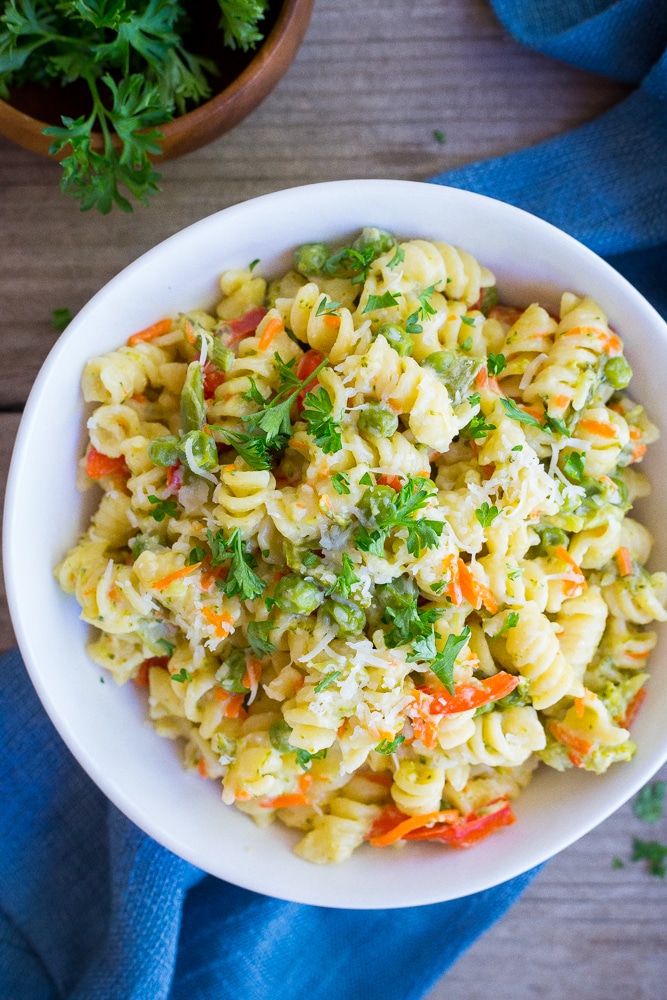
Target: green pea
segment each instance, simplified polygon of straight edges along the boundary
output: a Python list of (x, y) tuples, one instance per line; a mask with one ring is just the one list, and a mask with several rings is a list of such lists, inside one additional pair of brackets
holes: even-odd
[(397, 610), (409, 607), (419, 597), (419, 589), (414, 579), (404, 574), (385, 584), (378, 585), (375, 590), (375, 603), (383, 612), (388, 606)]
[(431, 369), (444, 384), (452, 400), (459, 402), (484, 363), (482, 358), (464, 356), (453, 350), (441, 350), (433, 353), (425, 358), (421, 363), (423, 367)]
[(330, 250), (324, 243), (313, 243), (299, 246), (295, 252), (294, 259), (294, 266), (295, 270), (306, 277), (323, 274), (325, 265), (330, 255)]
[(368, 516), (375, 519), (389, 519), (394, 516), (396, 512), (394, 503), (396, 498), (396, 493), (391, 487), (382, 485), (367, 487), (359, 502), (359, 506), (364, 513)]
[(388, 343), (401, 356), (408, 356), (412, 354), (413, 346), (413, 341), (411, 336), (404, 328), (397, 324), (389, 323), (384, 323), (373, 333), (373, 339), (380, 335), (384, 336)]
[(626, 388), (630, 382), (633, 374), (632, 369), (623, 355), (608, 359), (604, 367), (604, 378), (613, 388), (618, 390)]
[(185, 381), (181, 395), (180, 406), (182, 430), (184, 435), (193, 430), (201, 430), (206, 420), (206, 413), (201, 366), (198, 361), (192, 361), (188, 367)]
[(315, 582), (305, 579), (297, 574), (289, 574), (281, 578), (276, 587), (273, 599), (281, 610), (296, 614), (309, 614), (316, 610), (322, 603), (324, 596), (322, 592)]
[(394, 412), (379, 404), (369, 404), (360, 414), (358, 424), (359, 430), (373, 436), (389, 438), (395, 433), (398, 427), (398, 417)]
[(374, 227), (364, 227), (362, 231), (353, 243), (353, 248), (361, 253), (369, 249), (373, 251), (374, 258), (386, 252), (396, 245), (396, 240), (394, 236), (386, 230)]
[(209, 435), (200, 430), (192, 430), (186, 436), (183, 443), (191, 442), (192, 456), (197, 467), (204, 470), (209, 471), (217, 467), (219, 463), (216, 443), (214, 439)]
[(364, 611), (351, 601), (329, 598), (325, 602), (322, 608), (322, 614), (327, 623), (337, 627), (337, 638), (344, 638), (362, 634), (367, 620)]
[(227, 693), (247, 693), (248, 689), (242, 682), (247, 668), (245, 651), (236, 647), (231, 652), (215, 675), (220, 685)]
[(180, 460), (180, 443), (178, 438), (174, 436), (166, 436), (154, 439), (149, 443), (148, 450), (148, 456), (155, 465), (162, 467), (167, 467), (175, 465)]
[(272, 746), (281, 753), (289, 753), (295, 749), (289, 744), (289, 738), (292, 732), (292, 727), (283, 719), (282, 719), (271, 724), (269, 731), (269, 736)]

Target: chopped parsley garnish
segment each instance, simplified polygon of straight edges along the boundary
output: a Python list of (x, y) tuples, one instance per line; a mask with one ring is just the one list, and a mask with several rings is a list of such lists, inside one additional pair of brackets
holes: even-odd
[(151, 516), (158, 522), (164, 521), (166, 517), (175, 517), (178, 513), (178, 504), (173, 500), (163, 500), (154, 495), (149, 495), (148, 500), (153, 506), (151, 512)]
[(433, 129), (433, 136), (439, 144), (444, 144), (446, 141), (446, 134), (444, 131), (437, 129)]
[(454, 687), (453, 672), (455, 662), (460, 652), (466, 644), (471, 634), (470, 626), (465, 626), (460, 635), (449, 634), (444, 649), (429, 666), (432, 671), (448, 690), (450, 694), (454, 695)]
[(268, 638), (270, 633), (275, 626), (273, 622), (269, 620), (263, 621), (251, 621), (248, 625), (246, 631), (248, 641), (255, 654), (260, 658), (262, 658), (276, 651), (276, 647)]
[(518, 422), (528, 425), (536, 427), (542, 430), (544, 429), (541, 423), (536, 417), (517, 406), (511, 399), (501, 398), (501, 403), (507, 415)]
[(396, 306), (401, 293), (400, 292), (394, 293), (388, 291), (380, 295), (369, 294), (367, 302), (361, 314), (363, 314), (381, 309), (390, 308)]
[(212, 556), (211, 563), (214, 568), (229, 561), (229, 567), (226, 580), (217, 580), (215, 585), (229, 597), (239, 595), (244, 600), (251, 600), (260, 597), (267, 584), (254, 571), (255, 559), (248, 551), (239, 529), (235, 528), (227, 540), (221, 528), (215, 535), (208, 528), (206, 532)]
[(352, 247), (345, 247), (331, 255), (326, 261), (324, 268), (325, 272), (331, 275), (349, 279), (352, 284), (360, 284), (366, 280), (370, 266), (376, 255), (376, 250), (370, 245), (359, 249)]
[(316, 316), (329, 315), (333, 315), (340, 307), (342, 303), (328, 299), (326, 294), (319, 303), (315, 313)]
[(200, 546), (196, 546), (191, 549), (188, 559), (188, 565), (194, 565), (202, 562), (205, 558), (207, 554), (205, 549)]
[(499, 511), (496, 505), (490, 506), (485, 500), (481, 506), (481, 507), (475, 510), (475, 515), (482, 528), (486, 528), (490, 526), (499, 515)]
[(420, 307), (419, 313), (421, 319), (425, 319), (429, 316), (437, 315), (437, 310), (433, 305), (430, 299), (435, 290), (435, 285), (430, 285), (420, 293), (419, 297)]
[(475, 440), (485, 436), (488, 432), (496, 429), (496, 425), (486, 422), (486, 417), (481, 413), (479, 413), (472, 418), (469, 424), (462, 428), (460, 432), (460, 437), (466, 439)]
[(342, 449), (341, 424), (333, 417), (333, 405), (330, 397), (325, 387), (321, 386), (314, 392), (308, 392), (305, 397), (304, 406), (301, 417), (306, 422), (309, 434), (313, 437), (315, 444), (319, 446), (325, 454), (332, 454)]
[(470, 351), (472, 347), (472, 337), (469, 336), (459, 345), (461, 350), (466, 351)]
[(350, 493), (349, 479), (345, 472), (337, 472), (332, 474), (332, 484), (336, 492), (340, 495), (349, 495)]
[(400, 246), (396, 246), (394, 255), (387, 265), (390, 269), (394, 269), (399, 264), (403, 262), (405, 258), (405, 252)]
[(313, 760), (321, 760), (327, 758), (327, 750), (326, 748), (317, 752), (311, 753), (304, 749), (298, 748), (296, 751), (296, 757), (298, 765), (304, 770), (309, 770), (310, 765)]
[(354, 565), (351, 559), (347, 553), (343, 553), (342, 558), (342, 569), (335, 582), (327, 591), (327, 597), (335, 592), (348, 599), (352, 586), (361, 581), (354, 572)]
[(359, 480), (360, 485), (366, 485), (371, 486), (373, 485), (373, 481), (370, 473), (366, 472)]
[[(416, 652), (421, 652), (426, 654), (413, 659), (431, 659), (437, 655), (433, 623), (438, 619), (440, 613), (437, 608), (419, 610), (416, 598), (401, 606), (397, 607), (390, 605), (385, 609), (383, 618), (386, 623), (391, 623), (392, 627), (384, 636), (387, 647), (392, 648), (402, 645), (412, 644)], [(421, 640), (427, 640), (426, 644)]]
[(231, 445), (250, 467), (256, 471), (264, 471), (272, 469), (271, 454), (266, 441), (263, 437), (231, 431), (217, 425), (212, 425), (212, 429), (221, 433), (227, 444)]
[(518, 612), (510, 611), (507, 616), (503, 625), (499, 632), (496, 634), (496, 638), (503, 635), (512, 628), (513, 628), (518, 624), (520, 616)]
[(63, 331), (71, 321), (73, 317), (71, 310), (66, 307), (61, 308), (56, 308), (52, 310), (52, 317), (51, 324), (54, 329), (58, 331)]
[(384, 556), (384, 543), (393, 529), (404, 529), (407, 533), (406, 546), (411, 555), (418, 557), (422, 548), (434, 548), (444, 528), (443, 522), (424, 518), (416, 519), (415, 514), (427, 505), (433, 492), (433, 484), (421, 477), (409, 477), (401, 489), (391, 500), (386, 496), (383, 508), (374, 517), (376, 527), (369, 530), (366, 526), (360, 526), (354, 539), (361, 550)]
[(259, 264), (260, 260), (259, 258), (255, 258), (254, 260), (249, 263), (248, 268), (248, 269), (251, 273), (258, 264)]
[(495, 376), (501, 373), (505, 369), (507, 364), (505, 356), (501, 353), (499, 354), (489, 353), (487, 360), (487, 371), (490, 376)]
[(423, 328), (419, 322), (420, 314), (418, 310), (409, 315), (405, 323), (406, 332), (411, 335), (417, 335), (423, 333)]
[(523, 568), (516, 568), (512, 569), (510, 565), (506, 563), (506, 567), (508, 570), (508, 579), (513, 581), (514, 580), (521, 576), (523, 572)]
[(585, 464), (585, 458), (583, 454), (575, 451), (568, 453), (564, 461), (563, 468), (564, 473), (576, 483), (580, 483), (584, 474)]
[(405, 738), (402, 734), (398, 734), (392, 741), (389, 741), (385, 738), (374, 748), (376, 752), (386, 755), (393, 754), (402, 743), (405, 742)]
[(635, 815), (644, 822), (653, 823), (657, 822), (663, 815), (665, 794), (667, 789), (667, 782), (663, 781), (658, 781), (654, 783), (646, 785), (639, 793), (633, 804), (633, 810)]
[(461, 322), (466, 325), (471, 326), (475, 326), (475, 321), (474, 317), (467, 316), (466, 314), (461, 317)]
[(341, 675), (341, 671), (336, 670), (330, 672), (324, 676), (320, 682), (315, 686), (314, 691), (317, 694), (325, 690)]
[(181, 668), (178, 672), (171, 674), (171, 680), (181, 683), (192, 680), (192, 676), (185, 668)]
[(656, 876), (664, 879), (667, 874), (667, 869), (665, 863), (667, 856), (667, 845), (662, 844), (657, 841), (644, 841), (637, 838), (633, 838), (633, 848), (632, 861), (646, 860), (649, 873)]

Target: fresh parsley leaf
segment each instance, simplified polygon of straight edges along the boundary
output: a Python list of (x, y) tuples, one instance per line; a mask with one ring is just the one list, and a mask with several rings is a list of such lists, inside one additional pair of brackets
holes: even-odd
[(336, 592), (340, 594), (347, 599), (350, 594), (352, 586), (361, 581), (354, 572), (354, 564), (347, 553), (343, 553), (342, 558), (342, 569), (335, 582), (327, 591), (327, 597)]
[(514, 580), (521, 576), (523, 572), (523, 568), (518, 568), (512, 569), (509, 563), (505, 565), (508, 570), (508, 579), (513, 581)]
[(564, 460), (563, 469), (564, 473), (570, 477), (576, 483), (581, 482), (583, 476), (585, 467), (585, 456), (581, 453), (573, 451), (568, 453)]
[(395, 249), (395, 252), (392, 258), (387, 265), (392, 270), (405, 260), (405, 252), (401, 247), (397, 245)]
[(340, 308), (341, 303), (328, 299), (326, 294), (319, 303), (315, 313), (316, 316), (329, 315), (333, 315)]
[(474, 440), (485, 437), (488, 432), (496, 429), (496, 425), (486, 422), (486, 417), (481, 413), (479, 413), (472, 418), (469, 424), (462, 428), (460, 432), (460, 437), (465, 439)]
[(374, 748), (376, 752), (386, 755), (390, 755), (394, 753), (401, 744), (405, 742), (405, 738), (402, 734), (398, 734), (392, 741), (389, 741), (385, 738)]
[(419, 294), (419, 299), (420, 305), (419, 314), (421, 319), (426, 319), (426, 318), (437, 314), (437, 310), (433, 305), (430, 299), (435, 290), (435, 285), (430, 285)]
[(507, 364), (505, 356), (501, 353), (499, 354), (489, 353), (487, 360), (487, 371), (490, 376), (495, 376), (501, 373), (506, 368)]
[(327, 756), (327, 750), (326, 748), (317, 752), (311, 753), (304, 749), (298, 748), (296, 751), (296, 758), (299, 765), (304, 771), (309, 769), (312, 761), (325, 759)]
[(248, 269), (251, 273), (260, 262), (260, 258), (256, 258), (248, 264)]
[(332, 484), (336, 492), (340, 495), (349, 495), (350, 493), (349, 479), (345, 472), (337, 472), (332, 474)]
[(612, 867), (615, 869), (621, 869), (625, 867), (624, 863), (619, 857), (615, 857), (612, 862)]
[(371, 264), (375, 257), (375, 249), (370, 245), (358, 249), (351, 247), (345, 247), (332, 254), (327, 260), (324, 266), (326, 273), (334, 276), (348, 279), (353, 284), (360, 284), (365, 281)]
[(359, 480), (360, 485), (366, 485), (371, 486), (373, 485), (373, 481), (370, 473), (366, 472)]
[(218, 581), (216, 585), (229, 597), (239, 595), (244, 600), (252, 600), (260, 596), (267, 585), (254, 571), (255, 559), (248, 551), (239, 529), (235, 528), (226, 540), (222, 528), (214, 535), (209, 528), (206, 532), (212, 556), (211, 563), (214, 568), (229, 561), (229, 568), (226, 581)]
[(464, 315), (460, 317), (462, 323), (468, 326), (475, 326), (475, 321), (474, 317)]
[(520, 616), (518, 612), (510, 611), (508, 614), (502, 627), (495, 637), (501, 636), (512, 628), (516, 627), (519, 621)]
[(420, 314), (418, 310), (409, 315), (405, 323), (406, 332), (411, 335), (417, 335), (423, 333), (423, 328), (419, 322)]
[(178, 672), (171, 674), (171, 680), (179, 683), (183, 683), (192, 680), (192, 676), (185, 668), (181, 668)]
[(207, 555), (206, 550), (200, 546), (196, 546), (191, 549), (188, 559), (188, 565), (194, 565), (203, 561)]
[(275, 645), (269, 640), (268, 636), (275, 626), (273, 622), (269, 620), (263, 621), (251, 621), (248, 625), (246, 631), (247, 637), (251, 647), (256, 655), (260, 658), (262, 658), (276, 651)]
[(175, 517), (178, 513), (178, 506), (176, 502), (172, 500), (163, 500), (154, 495), (149, 495), (148, 500), (153, 506), (151, 512), (151, 516), (158, 522), (164, 521), (166, 517)]
[(646, 860), (649, 873), (656, 876), (664, 879), (667, 873), (667, 869), (665, 863), (667, 856), (667, 846), (662, 844), (657, 841), (644, 841), (634, 837), (632, 861)]
[(66, 307), (62, 308), (55, 308), (52, 312), (52, 319), (51, 324), (54, 329), (58, 331), (63, 331), (69, 324), (73, 318), (71, 310)]
[(446, 142), (446, 134), (443, 130), (436, 129), (432, 131), (434, 137), (438, 143), (443, 144)]
[(368, 529), (365, 525), (358, 529), (355, 539), (359, 548), (380, 556), (384, 555), (384, 544), (392, 529), (405, 529), (407, 534), (406, 545), (409, 553), (418, 557), (422, 548), (434, 548), (444, 528), (443, 522), (424, 518), (416, 519), (415, 514), (427, 505), (433, 492), (433, 484), (421, 477), (408, 477), (406, 483), (390, 502), (388, 497), (384, 513), (375, 516), (376, 527)]
[(394, 293), (388, 291), (380, 295), (374, 294), (369, 294), (368, 299), (362, 313), (363, 314), (381, 309), (390, 308), (396, 306), (401, 293), (400, 292)]
[[(433, 624), (440, 616), (437, 607), (420, 611), (416, 598), (401, 606), (397, 607), (390, 605), (385, 609), (383, 616), (384, 622), (392, 624), (392, 628), (386, 633), (385, 639), (386, 644), (390, 649), (401, 645), (413, 644), (422, 639), (434, 640), (433, 629)], [(432, 657), (437, 655), (434, 644)], [(426, 654), (423, 659), (432, 658)]]
[(454, 689), (453, 672), (456, 659), (468, 641), (471, 634), (470, 626), (465, 626), (460, 635), (450, 634), (447, 638), (445, 646), (443, 650), (434, 661), (429, 664), (430, 668), (451, 694), (454, 695)]
[(658, 781), (644, 786), (634, 801), (633, 806), (634, 813), (637, 817), (644, 822), (653, 823), (657, 822), (663, 815), (665, 794), (667, 789), (667, 782), (663, 781)]
[(337, 670), (334, 670), (325, 675), (319, 683), (315, 687), (313, 692), (317, 694), (325, 690), (341, 675), (341, 671)]
[(481, 506), (481, 507), (475, 510), (475, 515), (482, 528), (486, 528), (490, 526), (499, 515), (499, 511), (496, 505), (490, 506), (485, 500)]
[(517, 406), (512, 400), (505, 398), (501, 398), (501, 403), (507, 415), (518, 422), (533, 426), (543, 430), (541, 422), (535, 417)]
[(569, 437), (569, 432), (567, 426), (563, 420), (559, 418), (552, 417), (545, 413), (544, 420), (544, 428), (547, 432), (561, 434)]
[[(297, 378), (291, 370), (291, 366), (285, 364), (276, 354), (276, 360), (281, 376), (281, 387), (275, 397), (262, 405), (256, 413), (241, 416), (250, 431), (263, 433), (267, 448), (278, 450), (284, 446), (292, 433), (290, 414), (292, 406), (302, 389), (313, 381), (321, 370), (330, 363), (326, 358), (313, 370), (303, 382)], [(313, 394), (309, 393), (306, 399)]]
[(231, 445), (253, 470), (258, 471), (270, 470), (272, 466), (271, 459), (271, 454), (264, 437), (231, 431), (218, 425), (211, 425), (211, 430), (220, 433), (227, 444)]
[(332, 454), (342, 449), (341, 425), (333, 416), (333, 405), (330, 397), (325, 387), (321, 386), (314, 392), (308, 392), (305, 397), (301, 418), (306, 422), (309, 434), (313, 437), (315, 444), (319, 446), (325, 454)]
[(472, 338), (473, 337), (469, 336), (459, 345), (461, 350), (466, 351), (470, 351), (472, 347)]

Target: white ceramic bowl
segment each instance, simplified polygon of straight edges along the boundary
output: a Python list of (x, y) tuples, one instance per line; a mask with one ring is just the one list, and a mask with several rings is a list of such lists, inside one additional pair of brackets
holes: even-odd
[[(500, 202), (466, 192), (423, 183), (361, 180), (326, 183), (277, 192), (224, 210), (182, 231), (140, 258), (102, 289), (71, 323), (50, 354), (35, 383), (22, 420), (8, 482), (4, 530), (5, 570), (10, 607), (17, 637), (35, 688), (64, 741), (97, 785), (135, 823), (167, 848), (208, 872), (249, 889), (288, 900), (333, 907), (386, 908), (430, 903), (464, 896), (505, 881), (550, 858), (597, 825), (635, 793), (667, 759), (667, 677), (664, 635), (652, 656), (649, 695), (632, 731), (640, 749), (631, 763), (616, 766), (600, 777), (573, 769), (564, 775), (544, 768), (516, 803), (517, 823), (466, 852), (413, 843), (403, 852), (362, 848), (343, 866), (314, 867), (291, 853), (293, 834), (278, 824), (261, 831), (247, 817), (221, 803), (219, 785), (183, 771), (172, 744), (150, 729), (133, 685), (118, 689), (85, 655), (87, 628), (79, 621), (76, 600), (60, 592), (51, 570), (82, 530), (88, 512), (74, 486), (75, 467), (84, 443), (84, 411), (78, 382), (86, 359), (124, 343), (128, 335), (164, 315), (215, 302), (218, 273), (260, 257), (260, 273), (278, 273), (288, 268), (295, 245), (316, 240), (342, 241), (365, 225), (378, 225), (399, 235), (437, 238), (466, 248), (496, 273), (502, 301), (522, 305), (536, 300), (555, 308), (564, 289), (597, 298), (624, 341), (635, 375), (631, 390), (658, 424), (663, 423), (666, 407), (663, 372), (667, 370), (667, 326), (638, 292), (596, 255), (547, 223)], [(640, 517), (652, 528), (657, 540), (652, 565), (667, 567), (667, 534), (664, 530), (667, 456), (667, 436), (650, 448), (646, 466), (654, 485), (653, 499), (642, 502)]]

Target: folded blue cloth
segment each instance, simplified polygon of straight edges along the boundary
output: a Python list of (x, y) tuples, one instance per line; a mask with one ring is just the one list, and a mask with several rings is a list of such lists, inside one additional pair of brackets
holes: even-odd
[[(421, 997), (467, 947), (509, 908), (533, 877), (534, 871), (491, 890), (449, 903), (389, 911), (345, 911), (298, 905), (263, 897), (205, 875), (149, 839), (110, 804), (73, 759), (54, 730), (32, 688), (17, 651), (0, 658), (0, 838), (0, 1000), (259, 1000), (310, 995), (319, 1000), (364, 997), (368, 1000), (411, 1000)], [(552, 56), (640, 86), (625, 101), (593, 123), (528, 150), (440, 175), (433, 181), (475, 190), (523, 207), (558, 225), (609, 259), (667, 315), (667, 53), (667, 4), (648, 0), (495, 0), (496, 12), (518, 39)]]

